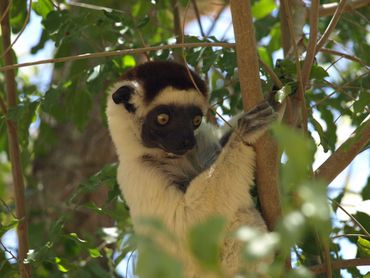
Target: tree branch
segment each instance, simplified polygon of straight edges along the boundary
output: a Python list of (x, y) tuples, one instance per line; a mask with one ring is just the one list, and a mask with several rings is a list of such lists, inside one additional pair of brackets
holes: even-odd
[(366, 62), (362, 61), (360, 58), (356, 57), (356, 56), (341, 52), (331, 49), (326, 48), (322, 48), (318, 51), (325, 53), (342, 57), (347, 59), (358, 63), (366, 67), (368, 67), (367, 66)]
[[(359, 258), (355, 259), (345, 260), (340, 260), (332, 261), (332, 269), (343, 269), (351, 267), (366, 265), (370, 265), (370, 258)], [(326, 271), (326, 267), (325, 264), (321, 264), (321, 265), (314, 266), (309, 268), (310, 271), (314, 274), (318, 274), (322, 273)]]
[(54, 63), (58, 63), (70, 61), (82, 60), (96, 58), (112, 57), (117, 56), (122, 56), (130, 54), (144, 54), (142, 53), (168, 49), (188, 48), (203, 47), (215, 47), (234, 48), (236, 44), (232, 43), (221, 43), (202, 42), (198, 43), (183, 43), (167, 45), (156, 46), (140, 48), (109, 51), (98, 52), (94, 53), (88, 53), (76, 55), (50, 59), (41, 60), (33, 62), (28, 62), (24, 63), (7, 65), (0, 68), (0, 72), (8, 71), (13, 69), (43, 64)]
[(196, 4), (196, 0), (191, 0), (193, 8), (194, 8), (195, 13), (196, 17), (200, 32), (202, 36), (202, 37), (206, 37), (204, 30), (202, 25), (201, 18), (197, 3)]
[(320, 1), (318, 0), (311, 0), (310, 19), (310, 32), (308, 46), (302, 70), (302, 86), (298, 87), (298, 94), (302, 103), (301, 110), (302, 108), (303, 128), (306, 133), (307, 131), (307, 113), (304, 94), (308, 83), (311, 70), (315, 58), (316, 50), (316, 46), (318, 31), (318, 22), (319, 18), (318, 14)]
[[(298, 49), (296, 41), (296, 36), (294, 31), (293, 20), (291, 12), (291, 7), (287, 4), (283, 6), (285, 10), (284, 12), (286, 16), (287, 30), (289, 33), (289, 37), (291, 41), (291, 47), (293, 50), (296, 69), (297, 75), (297, 83), (298, 91), (300, 92), (304, 92), (303, 82), (302, 79), (302, 74), (300, 65)], [(291, 97), (292, 105), (287, 107), (290, 113), (291, 111), (291, 121), (288, 123), (293, 126), (296, 126), (302, 116), (301, 112), (305, 110), (299, 108), (303, 107), (302, 106), (302, 102), (304, 98), (301, 93), (295, 95), (297, 96)]]
[[(370, 0), (355, 0), (351, 1), (347, 1), (347, 4), (345, 5), (344, 12), (350, 12), (356, 9), (366, 6), (370, 4)], [(330, 16), (334, 14), (338, 6), (338, 3), (327, 3), (329, 4), (324, 4), (321, 6), (320, 7), (319, 12), (319, 16), (321, 17)]]
[[(179, 2), (176, 0), (171, 0), (171, 4), (172, 8), (174, 25), (174, 33), (176, 37), (176, 43), (179, 44), (179, 43), (183, 43), (184, 39), (184, 34), (181, 22), (181, 18), (179, 8)], [(177, 51), (174, 51), (174, 55), (175, 61), (179, 62), (180, 63), (185, 64), (184, 56), (181, 48)]]
[[(31, 270), (30, 265), (24, 263), (29, 249), (28, 238), (28, 231), (25, 205), (24, 182), (20, 157), (20, 151), (16, 126), (16, 122), (7, 119), (7, 131), (10, 157), (14, 187), (14, 191), (16, 208), (16, 215), (19, 222), (17, 227), (18, 243), (18, 253), (20, 274), (22, 278), (31, 276)], [(13, 70), (10, 70), (5, 73), (5, 78), (7, 97), (8, 108), (14, 108), (17, 104), (15, 74)], [(11, 46), (10, 37), (9, 13), (6, 13), (1, 24), (3, 49), (7, 49)], [(11, 51), (4, 54), (4, 64), (9, 65), (13, 64), (13, 60)], [(3, 14), (6, 9), (8, 1), (1, 1), (0, 6), (0, 10)]]
[[(23, 33), (30, 19), (30, 16), (32, 8), (32, 0), (29, 1), (29, 3), (26, 18), (22, 27), (20, 31), (14, 40), (5, 50), (2, 54), (1, 58), (5, 58), (4, 57), (13, 47)], [(6, 13), (5, 11), (4, 14)]]
[(319, 5), (319, 0), (314, 0), (311, 2), (310, 17), (310, 31), (309, 40), (303, 67), (302, 72), (302, 86), (304, 91), (302, 92), (301, 93), (303, 98), (303, 96), (304, 92), (306, 88), (309, 78), (312, 66), (315, 58), (316, 50), (316, 46), (318, 31), (318, 23), (319, 15), (318, 17)]
[[(250, 1), (238, 0), (231, 0), (230, 5), (236, 41), (236, 49), (240, 83), (242, 92), (244, 109), (248, 110), (264, 99), (263, 98), (259, 75), (259, 70), (256, 45), (251, 9)], [(273, 230), (277, 221), (281, 214), (280, 197), (278, 186), (278, 155), (277, 144), (271, 137), (266, 134), (259, 141), (256, 145), (257, 158), (256, 180), (259, 198), (261, 202), (262, 213), (269, 229)]]
[(280, 0), (280, 26), (281, 30), (282, 46), (284, 54), (284, 57), (286, 57), (291, 47), (291, 41), (290, 34), (288, 26), (288, 21), (287, 19), (288, 17), (286, 13), (287, 7), (289, 5), (288, 0)]
[(334, 15), (331, 20), (323, 35), (321, 37), (317, 44), (316, 48), (316, 52), (320, 50), (325, 44), (330, 35), (333, 31), (334, 30), (345, 7), (347, 2), (347, 0), (340, 0), (340, 2), (338, 5), (336, 10), (335, 11)]
[(357, 129), (329, 158), (314, 172), (315, 179), (320, 179), (325, 181), (329, 184), (338, 175), (344, 170), (363, 148), (367, 145), (370, 140), (370, 118), (362, 124)]

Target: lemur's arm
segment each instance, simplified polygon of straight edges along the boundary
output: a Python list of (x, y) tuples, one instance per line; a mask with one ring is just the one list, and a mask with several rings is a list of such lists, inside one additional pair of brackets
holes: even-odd
[(255, 160), (255, 153), (253, 149), (249, 144), (253, 144), (266, 129), (268, 125), (276, 118), (275, 112), (267, 102), (263, 102), (252, 110), (244, 114), (238, 121), (238, 125), (236, 130), (231, 136), (226, 145), (213, 165), (192, 180), (184, 196), (183, 207), (179, 206), (178, 209), (184, 209), (189, 219), (195, 220), (216, 212), (228, 218), (234, 215), (236, 211), (242, 206), (246, 206), (250, 205), (252, 201), (249, 193), (250, 187), (253, 183)]

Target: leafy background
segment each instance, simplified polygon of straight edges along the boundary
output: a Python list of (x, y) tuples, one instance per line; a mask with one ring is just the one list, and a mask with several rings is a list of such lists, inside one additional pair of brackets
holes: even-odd
[[(137, 263), (138, 273), (143, 277), (182, 277), (181, 264), (164, 252), (149, 238), (142, 238), (133, 234), (129, 212), (115, 180), (116, 160), (107, 131), (104, 112), (106, 88), (127, 69), (149, 58), (155, 60), (177, 58), (181, 51), (163, 50), (140, 55), (127, 55), (122, 57), (89, 59), (16, 70), (19, 105), (0, 117), (0, 233), (1, 241), (0, 277), (18, 277), (18, 267), (15, 260), (14, 229), (18, 223), (15, 217), (5, 119), (17, 119), (22, 161), (27, 187), (26, 193), (29, 222), (30, 251), (27, 260), (32, 266), (34, 277), (93, 277), (132, 276), (133, 264)], [(280, 256), (274, 264), (263, 270), (276, 278), (284, 272), (284, 258), (292, 253), (294, 269), (286, 277), (312, 277), (307, 268), (322, 261), (324, 245), (330, 247), (330, 258), (335, 259), (361, 257), (369, 257), (370, 239), (359, 226), (370, 232), (369, 203), (357, 204), (370, 199), (369, 150), (364, 150), (346, 172), (330, 186), (310, 180), (306, 169), (319, 165), (369, 114), (369, 40), (368, 35), (370, 7), (343, 14), (326, 48), (354, 54), (361, 62), (355, 62), (324, 53), (319, 53), (310, 77), (312, 88), (305, 93), (308, 109), (310, 138), (304, 138), (290, 127), (274, 126), (273, 133), (284, 153), (282, 157), (281, 172), (282, 200), (284, 216), (274, 233), (262, 237), (246, 227), (234, 235), (247, 243), (243, 255), (248, 260), (258, 259), (278, 249)], [(59, 57), (110, 50), (167, 44), (176, 41), (174, 27), (175, 1), (89, 1), (87, 5), (61, 1), (40, 0), (32, 4), (31, 22), (16, 44), (14, 56), (15, 62), (35, 60), (45, 57)], [(227, 118), (242, 110), (242, 104), (234, 49), (199, 47), (184, 50), (186, 61), (208, 81), (211, 92), (211, 103), (216, 110)], [(278, 4), (271, 0), (252, 1), (259, 55), (264, 62), (275, 70), (285, 85), (294, 91), (297, 77), (295, 63), (283, 59)], [(202, 37), (193, 9), (189, 9), (184, 42), (209, 42), (234, 41), (230, 13), (225, 2), (215, 6), (205, 1), (197, 1), (206, 35)], [(190, 245), (194, 256), (205, 269), (219, 274), (217, 260), (219, 236), (224, 226), (223, 219), (213, 218), (194, 228), (189, 235)], [(27, 1), (14, 0), (11, 9), (11, 25), (14, 36), (21, 31), (27, 15)], [(369, 267), (355, 268), (340, 271), (334, 270), (333, 277), (360, 277), (369, 271)], [(266, 94), (273, 86), (273, 82), (261, 67), (262, 84)], [(154, 233), (168, 233), (161, 223), (153, 220), (148, 222)], [(318, 24), (322, 35), (331, 17), (322, 17)], [(5, 99), (4, 78), (0, 75), (0, 95)], [(182, 17), (188, 1), (178, 1)], [(210, 115), (210, 120), (222, 125), (222, 119)], [(141, 251), (140, 259), (134, 251), (139, 244)], [(342, 208), (351, 213), (351, 218), (344, 214)], [(35, 39), (35, 31), (41, 29), (41, 34)], [(306, 25), (303, 32), (309, 33)]]

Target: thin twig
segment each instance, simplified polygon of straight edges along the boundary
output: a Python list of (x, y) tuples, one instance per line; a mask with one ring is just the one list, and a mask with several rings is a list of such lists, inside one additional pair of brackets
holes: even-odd
[(314, 105), (309, 108), (310, 109), (312, 110), (313, 108), (318, 106), (321, 104), (333, 95), (338, 91), (343, 92), (343, 89), (349, 85), (349, 84), (354, 82), (369, 74), (370, 71), (369, 70), (364, 73), (349, 81), (339, 86), (335, 86), (335, 85), (327, 81), (325, 82), (333, 88), (336, 90), (332, 92), (316, 102)]
[(370, 237), (370, 235), (368, 231), (364, 227), (356, 218), (345, 210), (342, 205), (335, 201), (336, 200), (330, 199), (328, 199), (332, 202), (337, 206), (350, 217), (361, 230), (365, 233), (367, 237)]
[(17, 262), (18, 262), (18, 258), (8, 249), (7, 248), (0, 239), (0, 244), (4, 251), (10, 255), (12, 259), (13, 259)]
[(110, 12), (114, 11), (120, 13), (129, 14), (128, 12), (120, 10), (121, 9), (116, 9), (108, 7), (97, 5), (85, 3), (79, 2), (69, 1), (64, 3), (62, 3), (71, 6), (88, 9), (101, 11), (104, 10), (108, 12)]
[(17, 36), (11, 44), (6, 48), (1, 57), (2, 58), (11, 50), (20, 37), (23, 33), (29, 21), (32, 8), (32, 0), (30, 0), (29, 3), (28, 9), (25, 21), (20, 31)]
[(207, 35), (207, 37), (210, 36), (210, 35), (214, 29), (221, 15), (225, 10), (227, 6), (225, 4), (219, 11), (216, 15), (212, 23), (212, 24), (208, 30), (207, 31), (206, 37)]
[(0, 22), (0, 24), (8, 13), (13, 1), (14, 0), (9, 0), (7, 7), (5, 9), (1, 15)]
[(357, 62), (362, 65), (365, 66), (367, 66), (367, 64), (359, 58), (353, 55), (348, 54), (334, 50), (326, 48), (322, 48), (318, 51), (325, 53), (333, 55), (339, 56), (352, 61)]
[(142, 54), (142, 53), (155, 51), (167, 49), (190, 48), (203, 47), (215, 47), (234, 48), (236, 44), (232, 43), (208, 42), (199, 42), (197, 43), (185, 43), (166, 45), (147, 47), (143, 48), (127, 49), (121, 50), (107, 51), (92, 53), (88, 53), (70, 56), (41, 60), (33, 62), (29, 62), (4, 66), (0, 68), (0, 72), (2, 72), (18, 68), (51, 63), (58, 63), (70, 61), (82, 60), (96, 58), (112, 57), (117, 56), (122, 56), (130, 54)]
[[(344, 260), (340, 260), (332, 261), (332, 268), (335, 269), (343, 269), (351, 267), (366, 265), (370, 265), (370, 258), (358, 258), (356, 259)], [(322, 265), (318, 265), (311, 267), (309, 267), (309, 270), (314, 274), (319, 274), (325, 272), (326, 268), (325, 264), (320, 264)]]
[[(344, 94), (354, 101), (357, 101), (357, 99), (355, 98), (350, 94), (343, 90), (343, 86), (334, 86), (336, 85), (328, 81), (324, 80), (324, 83), (329, 85), (337, 91), (338, 91)], [(369, 107), (368, 109), (365, 105), (364, 109), (369, 113), (370, 113)]]
[(262, 66), (264, 69), (268, 74), (272, 80), (275, 86), (280, 89), (285, 85), (282, 82), (272, 69), (260, 58), (259, 57), (259, 62)]
[(370, 238), (370, 236), (369, 236), (362, 234), (339, 234), (331, 237), (332, 240), (343, 237), (359, 237)]
[(331, 33), (332, 33), (336, 26), (339, 20), (339, 19), (343, 12), (347, 2), (347, 0), (340, 0), (340, 1), (330, 22), (324, 33), (319, 40), (316, 47), (316, 52), (320, 50), (325, 44)]
[[(350, 12), (356, 9), (366, 6), (370, 4), (370, 0), (354, 0), (350, 1), (347, 1), (347, 6), (346, 4), (344, 12)], [(321, 6), (320, 5), (319, 15), (320, 17), (329, 16), (333, 15), (336, 9), (337, 9), (338, 3), (328, 3)]]
[(200, 14), (197, 3), (196, 4), (196, 0), (191, 0), (195, 13), (197, 20), (201, 35), (203, 36), (201, 37), (206, 37), (206, 35), (203, 28), (201, 20)]

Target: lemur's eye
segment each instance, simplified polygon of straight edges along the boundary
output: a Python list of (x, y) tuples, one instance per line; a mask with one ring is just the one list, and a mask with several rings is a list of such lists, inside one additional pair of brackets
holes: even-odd
[(168, 123), (169, 119), (169, 115), (165, 113), (162, 113), (157, 116), (157, 120), (158, 124), (162, 125), (166, 125)]
[(196, 128), (197, 127), (201, 124), (202, 118), (202, 116), (200, 115), (198, 115), (194, 117), (193, 120), (193, 124)]

